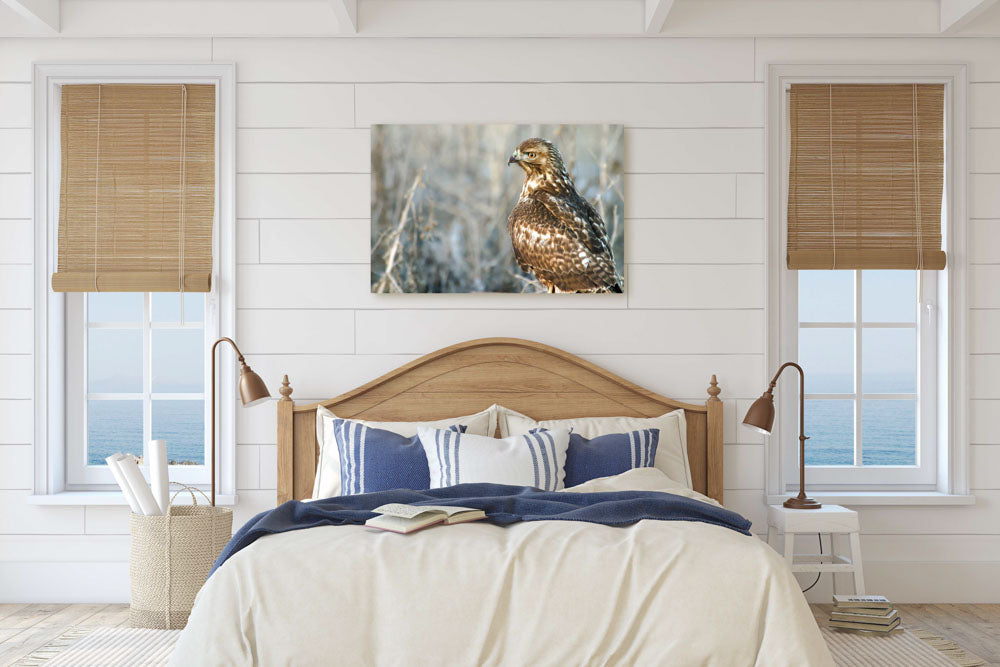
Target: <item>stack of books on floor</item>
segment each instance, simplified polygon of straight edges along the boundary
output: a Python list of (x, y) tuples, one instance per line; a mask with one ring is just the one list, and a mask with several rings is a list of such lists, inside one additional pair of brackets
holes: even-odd
[(834, 606), (829, 623), (830, 627), (863, 632), (889, 634), (895, 631), (899, 632), (900, 617), (893, 605), (886, 597), (878, 595), (834, 595)]

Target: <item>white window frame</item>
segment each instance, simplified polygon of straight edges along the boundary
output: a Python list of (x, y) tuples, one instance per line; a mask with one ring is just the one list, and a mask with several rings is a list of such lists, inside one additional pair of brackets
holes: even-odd
[[(918, 326), (934, 329), (935, 350), (921, 352), (920, 366), (926, 371), (922, 378), (936, 383), (936, 398), (932, 405), (925, 401), (920, 416), (923, 438), (935, 438), (933, 462), (914, 477), (913, 467), (883, 467), (839, 469), (809, 466), (805, 476), (810, 495), (829, 502), (850, 502), (871, 504), (972, 502), (968, 483), (966, 296), (966, 200), (967, 74), (965, 65), (857, 64), (770, 64), (766, 76), (766, 192), (765, 213), (767, 221), (766, 368), (773, 371), (782, 361), (797, 359), (797, 272), (785, 268), (787, 188), (787, 115), (786, 88), (793, 83), (940, 83), (945, 85), (946, 174), (945, 179), (943, 245), (948, 254), (948, 268), (925, 282)], [(767, 448), (767, 501), (776, 503), (797, 488), (797, 436), (798, 384), (784, 377), (778, 388), (777, 409), (779, 414)]]
[[(212, 287), (205, 316), (206, 336), (232, 336), (235, 330), (235, 64), (229, 63), (77, 63), (34, 65), (35, 275), (35, 341), (34, 352), (35, 471), (32, 501), (41, 504), (125, 504), (114, 485), (101, 478), (82, 484), (70, 484), (67, 472), (67, 343), (67, 310), (75, 299), (51, 291), (50, 278), (56, 267), (59, 181), (60, 85), (67, 84), (109, 83), (206, 83), (216, 85), (216, 207), (213, 234), (214, 258)], [(219, 374), (217, 389), (217, 503), (235, 503), (235, 436), (236, 374), (224, 372)], [(208, 481), (194, 470), (176, 475), (177, 466), (170, 471), (173, 480)], [(220, 369), (235, 368), (235, 356), (227, 349), (220, 354)], [(205, 344), (206, 396), (211, 390), (209, 344)]]

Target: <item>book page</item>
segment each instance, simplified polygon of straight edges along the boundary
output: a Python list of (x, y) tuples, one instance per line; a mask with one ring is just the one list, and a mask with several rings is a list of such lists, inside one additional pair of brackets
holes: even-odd
[(420, 507), (426, 510), (431, 510), (445, 513), (446, 515), (450, 517), (456, 514), (467, 512), (478, 512), (482, 511), (475, 508), (456, 506), (443, 506), (425, 505)]
[(387, 515), (405, 518), (413, 518), (426, 513), (440, 513), (444, 508), (428, 506), (418, 506), (399, 503), (390, 503), (376, 508), (372, 511), (379, 514)]
[(442, 524), (445, 517), (440, 513), (426, 512), (415, 518), (405, 518), (387, 514), (374, 517), (366, 521), (365, 525), (371, 527), (392, 532), (406, 534), (414, 532), (430, 526)]

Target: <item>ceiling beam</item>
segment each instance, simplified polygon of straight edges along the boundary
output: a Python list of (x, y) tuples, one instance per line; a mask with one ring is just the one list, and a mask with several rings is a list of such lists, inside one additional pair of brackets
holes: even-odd
[(357, 8), (358, 0), (330, 0), (334, 12), (342, 32), (357, 33), (358, 29), (357, 14), (358, 6)]
[(939, 0), (940, 22), (939, 28), (941, 33), (954, 33), (966, 27), (989, 8), (996, 4), (998, 0)]
[(0, 0), (4, 4), (33, 24), (41, 27), (49, 32), (60, 33), (60, 0)]
[(645, 0), (645, 32), (648, 34), (659, 34), (661, 31), (674, 4), (674, 0)]

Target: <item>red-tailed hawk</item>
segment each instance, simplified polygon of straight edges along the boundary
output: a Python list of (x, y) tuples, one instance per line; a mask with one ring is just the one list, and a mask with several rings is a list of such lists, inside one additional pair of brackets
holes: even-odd
[(508, 160), (508, 164), (517, 163), (526, 173), (520, 198), (509, 216), (507, 224), (516, 261), (524, 271), (535, 276), (550, 292), (622, 292), (621, 279), (616, 273), (614, 259), (604, 221), (590, 203), (577, 192), (557, 147), (545, 139), (529, 138), (520, 143)]

